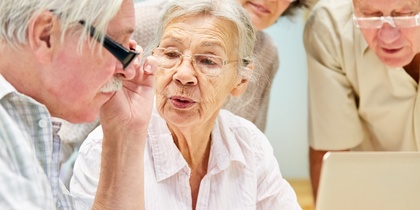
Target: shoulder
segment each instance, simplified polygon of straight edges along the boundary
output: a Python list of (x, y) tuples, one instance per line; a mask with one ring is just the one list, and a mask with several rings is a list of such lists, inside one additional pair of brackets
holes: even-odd
[(99, 126), (91, 132), (83, 142), (79, 149), (79, 158), (83, 157), (83, 158), (87, 159), (91, 158), (96, 159), (101, 156), (102, 148), (102, 141), (103, 137), (102, 126)]
[(276, 44), (273, 40), (270, 35), (263, 31), (257, 31), (257, 39), (256, 44), (254, 50), (255, 61), (254, 70), (253, 74), (256, 79), (256, 82), (261, 85), (262, 84), (271, 84), (271, 82), (274, 78), (279, 66), (279, 60), (278, 49)]
[[(270, 51), (276, 50), (274, 51), (277, 51), (277, 47), (274, 41), (270, 35), (266, 32), (262, 31), (257, 31), (257, 37), (256, 35), (257, 41), (257, 45), (258, 45), (265, 48), (259, 49), (264, 51), (266, 46)], [(257, 48), (258, 50), (258, 47)]]
[[(359, 29), (358, 31), (353, 24), (352, 0), (321, 0), (313, 9), (305, 25), (303, 39), (306, 53), (309, 61), (312, 61), (312, 59), (323, 64), (327, 64), (329, 67), (336, 68), (343, 65), (348, 59), (352, 59), (347, 55), (351, 55), (355, 53), (355, 49), (359, 48), (359, 41), (354, 41), (362, 39)], [(318, 69), (318, 67), (313, 65), (308, 65), (308, 69)]]
[(259, 129), (257, 128), (255, 124), (250, 121), (246, 119), (236, 115), (227, 110), (222, 109), (219, 114), (216, 124), (217, 127), (215, 129), (219, 131), (224, 138), (228, 141), (236, 140), (240, 147), (252, 150), (251, 152), (255, 155), (262, 155), (260, 153), (265, 153), (261, 150), (270, 151), (272, 151), (272, 147), (264, 133)]
[(267, 58), (271, 58), (271, 60), (278, 60), (278, 49), (276, 44), (270, 35), (263, 31), (258, 31), (257, 33), (257, 37), (256, 44), (254, 52), (257, 58), (258, 57)]
[(257, 132), (255, 133), (261, 132), (251, 121), (247, 120), (244, 118), (234, 114), (231, 112), (227, 110), (223, 109), (221, 109), (218, 116), (217, 120), (217, 124), (221, 126), (218, 127), (228, 128), (231, 130), (239, 129), (243, 129), (248, 131), (249, 132)]
[[(306, 23), (306, 30), (313, 29), (318, 31), (322, 31), (324, 29), (331, 29), (339, 31), (341, 29), (345, 28), (349, 26), (353, 27), (352, 18), (353, 13), (352, 10), (352, 0), (321, 0), (315, 5), (310, 14)], [(317, 28), (321, 26), (323, 28)]]

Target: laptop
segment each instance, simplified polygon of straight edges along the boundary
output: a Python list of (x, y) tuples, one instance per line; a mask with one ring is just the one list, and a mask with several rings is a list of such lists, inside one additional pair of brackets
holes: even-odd
[(420, 210), (420, 152), (329, 152), (324, 155), (319, 186), (317, 195), (316, 210)]

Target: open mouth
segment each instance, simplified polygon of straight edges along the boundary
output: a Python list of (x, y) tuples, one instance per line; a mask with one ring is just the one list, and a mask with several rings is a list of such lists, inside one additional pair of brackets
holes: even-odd
[(403, 49), (401, 48), (390, 48), (392, 49), (388, 48), (382, 48), (383, 51), (388, 54), (395, 54), (401, 51)]
[(193, 100), (185, 97), (178, 96), (174, 96), (169, 98), (173, 106), (180, 109), (184, 109), (192, 107), (192, 106), (197, 103)]

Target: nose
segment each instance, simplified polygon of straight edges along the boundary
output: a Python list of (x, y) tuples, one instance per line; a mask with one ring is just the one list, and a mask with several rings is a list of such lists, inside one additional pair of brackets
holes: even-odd
[(389, 23), (384, 23), (382, 27), (379, 29), (378, 34), (379, 39), (383, 42), (387, 44), (393, 43), (394, 42), (400, 38), (401, 34), (400, 30), (396, 27), (391, 26)]
[(141, 59), (143, 55), (143, 50), (134, 40), (130, 40), (129, 45), (130, 49), (136, 49), (136, 51), (140, 53), (125, 69), (123, 69), (123, 65), (120, 63), (116, 64), (118, 65), (116, 69), (116, 76), (124, 80), (130, 80), (134, 78), (138, 69), (140, 68), (141, 63)]
[(191, 57), (187, 56), (183, 56), (181, 62), (178, 67), (176, 67), (173, 77), (173, 80), (178, 83), (184, 86), (188, 86), (186, 85), (192, 86), (197, 84), (197, 72), (194, 68)]

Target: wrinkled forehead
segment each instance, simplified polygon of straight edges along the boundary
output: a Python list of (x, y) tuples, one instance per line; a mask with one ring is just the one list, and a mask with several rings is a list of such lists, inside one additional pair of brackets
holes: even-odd
[(354, 10), (355, 12), (370, 11), (375, 11), (385, 13), (390, 13), (402, 11), (407, 10), (415, 12), (420, 12), (420, 0), (353, 0), (353, 4)]
[(176, 18), (171, 21), (164, 27), (162, 40), (164, 40), (169, 38), (174, 41), (186, 44), (190, 42), (199, 40), (200, 41), (211, 43), (212, 42), (218, 45), (226, 49), (237, 49), (237, 31), (235, 25), (231, 21), (210, 15), (201, 14), (199, 15), (194, 15), (184, 16)]

